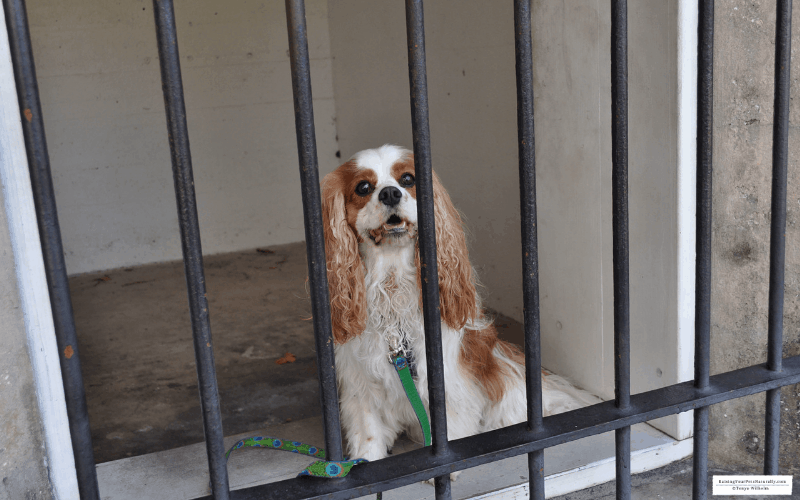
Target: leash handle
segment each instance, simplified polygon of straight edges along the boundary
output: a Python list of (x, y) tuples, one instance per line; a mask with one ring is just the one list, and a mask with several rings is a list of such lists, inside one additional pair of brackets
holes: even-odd
[[(231, 447), (225, 454), (226, 461), (234, 450), (247, 447), (269, 448), (306, 455), (317, 458), (325, 459), (325, 450), (298, 441), (286, 441), (276, 438), (270, 437), (254, 436), (240, 441)], [(345, 477), (354, 465), (369, 462), (365, 459), (353, 459), (355, 460), (332, 461), (319, 460), (311, 464), (298, 474), (298, 477), (306, 475), (326, 478)]]
[[(397, 355), (391, 355), (391, 362), (398, 374), (402, 386), (419, 422), (424, 438), (424, 446), (431, 446), (431, 433), (430, 424), (427, 413), (414, 383), (410, 370), (408, 360), (405, 356)], [(264, 436), (255, 436), (241, 440), (235, 444), (226, 452), (225, 457), (226, 462), (233, 451), (246, 447), (269, 448), (300, 454), (316, 458), (325, 458), (325, 450), (297, 441), (287, 441), (272, 437)], [(352, 460), (334, 461), (319, 460), (311, 464), (298, 474), (298, 478), (305, 475), (326, 478), (346, 477), (354, 465), (369, 462), (365, 459), (356, 459)], [(377, 500), (382, 500), (382, 493), (377, 493)]]

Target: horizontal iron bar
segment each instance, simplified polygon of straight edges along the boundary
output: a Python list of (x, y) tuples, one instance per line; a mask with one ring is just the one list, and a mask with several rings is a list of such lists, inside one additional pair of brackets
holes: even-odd
[(696, 389), (693, 381), (686, 382), (632, 396), (627, 409), (616, 408), (613, 400), (545, 418), (542, 431), (528, 431), (526, 422), (478, 435), (452, 441), (447, 455), (434, 456), (428, 447), (387, 458), (379, 462), (355, 466), (345, 480), (322, 480), (306, 477), (285, 480), (231, 492), (232, 500), (279, 499), (350, 499), (396, 488), (436, 476), (535, 451), (662, 417), (695, 409), (793, 384), (800, 383), (800, 355), (784, 359), (782, 372), (769, 371), (764, 363), (712, 376), (708, 388)]

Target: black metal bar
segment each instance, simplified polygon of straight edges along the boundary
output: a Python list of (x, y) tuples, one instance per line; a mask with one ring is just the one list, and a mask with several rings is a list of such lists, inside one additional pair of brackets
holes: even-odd
[(327, 460), (342, 460), (343, 455), (335, 365), (328, 284), (320, 197), (319, 176), (314, 121), (310, 69), (304, 0), (285, 0), (288, 30), (297, 141), (303, 205), (309, 279), (309, 291), (311, 299), (317, 361)]
[[(612, 126), (612, 175), (614, 304), (614, 358), (615, 380), (615, 403), (622, 410), (630, 405), (630, 327), (628, 215), (628, 104), (627, 35), (627, 0), (611, 0), (612, 18), (611, 30)], [(630, 499), (630, 428), (616, 430), (616, 499), (621, 500)]]
[(708, 456), (709, 424), (708, 407), (700, 407), (694, 410), (693, 421), (693, 494), (692, 499), (707, 499)]
[(695, 332), (695, 383), (698, 388), (708, 387), (709, 379), (710, 311), (711, 282), (712, 194), (713, 90), (714, 0), (700, 0), (698, 30), (697, 147), (696, 236)]
[(451, 489), (451, 482), (449, 474), (444, 475), (436, 476), (434, 480), (435, 494), (435, 498), (439, 499), (441, 498), (446, 499), (450, 499), (452, 494)]
[(631, 445), (631, 427), (624, 427), (615, 430), (616, 480), (615, 486), (617, 499), (631, 499)]
[[(694, 384), (697, 389), (704, 390), (709, 386), (710, 368), (710, 321), (712, 217), (712, 193), (713, 97), (714, 0), (700, 0), (698, 6), (698, 71), (697, 94), (697, 132), (696, 249), (695, 310), (695, 371)], [(694, 411), (693, 472), (693, 499), (698, 500), (707, 499), (708, 453), (708, 408), (699, 408)]]
[(628, 112), (627, 71), (627, 25), (626, 0), (612, 0), (612, 41), (611, 45), (612, 65), (612, 175), (614, 291), (615, 379), (615, 402), (621, 408), (628, 407), (630, 399), (629, 336), (630, 331), (629, 316), (629, 267), (628, 244), (628, 184), (627, 180), (628, 146), (628, 129), (627, 116)]
[[(786, 212), (790, 87), (791, 41), (791, 20), (792, 0), (778, 0), (777, 7), (775, 53), (774, 108), (773, 133), (771, 223), (770, 234), (770, 273), (768, 323), (768, 366), (771, 370), (780, 371), (782, 362), (784, 292)], [(780, 407), (780, 390), (768, 391), (766, 396), (765, 451), (764, 474), (778, 475), (779, 463)]]
[[(426, 68), (423, 4), (422, 0), (405, 0), (406, 18), (414, 159), (415, 165), (418, 220), (418, 242), (421, 265), (422, 296), (430, 411), (433, 454), (440, 457), (448, 454), (447, 425), (445, 387), (441, 338), (441, 320), (439, 296), (434, 211)], [(437, 500), (450, 499), (449, 478), (445, 476), (435, 478)]]
[(91, 434), (80, 360), (77, 338), (53, 184), (26, 10), (24, 0), (3, 0), (3, 4), (20, 110), (21, 121), (28, 162), (38, 226), (59, 355), (59, 360), (65, 395), (72, 447), (81, 499), (93, 500), (100, 499), (92, 446)]
[(202, 253), (185, 108), (173, 4), (172, 0), (153, 0), (158, 50), (170, 148), (187, 288), (206, 445), (212, 491), (216, 500), (224, 500), (229, 498), (228, 478), (224, 456), (223, 432), (206, 293)]
[[(514, 0), (514, 11), (517, 103), (518, 147), (520, 187), (522, 260), (525, 342), (524, 341), (528, 429), (541, 430), (543, 420), (541, 366), (537, 229), (535, 159), (533, 70), (531, 24), (531, 0)], [(537, 450), (528, 456), (530, 497), (535, 500), (544, 500), (544, 450)]]
[(345, 499), (358, 497), (418, 482), (428, 478), (543, 449), (670, 415), (695, 409), (789, 385), (800, 383), (800, 355), (784, 359), (783, 371), (779, 372), (769, 370), (764, 363), (712, 376), (707, 389), (697, 389), (692, 381), (633, 395), (628, 409), (620, 409), (611, 401), (544, 418), (543, 429), (539, 431), (529, 431), (527, 422), (450, 442), (450, 454), (438, 456), (424, 448), (386, 458), (377, 463), (364, 464), (353, 468), (348, 477), (342, 481), (321, 481), (305, 478), (286, 480), (232, 492), (233, 500), (277, 499), (282, 500), (306, 498)]
[(764, 475), (777, 475), (779, 468), (779, 446), (781, 415), (780, 414), (780, 402), (781, 392), (779, 388), (766, 392), (765, 403), (765, 438)]

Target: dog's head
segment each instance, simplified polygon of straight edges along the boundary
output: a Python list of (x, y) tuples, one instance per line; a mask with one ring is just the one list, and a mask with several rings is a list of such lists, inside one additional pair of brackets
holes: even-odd
[[(361, 151), (324, 178), (322, 185), (322, 207), (333, 330), (335, 341), (340, 344), (364, 331), (366, 319), (365, 269), (358, 245), (366, 245), (377, 251), (394, 246), (417, 245), (417, 213), (414, 159), (410, 151), (396, 146), (386, 145), (380, 148)], [(459, 329), (479, 315), (473, 272), (469, 261), (461, 217), (434, 172), (433, 185), (441, 317), (451, 327)], [(418, 251), (416, 261), (419, 269)]]

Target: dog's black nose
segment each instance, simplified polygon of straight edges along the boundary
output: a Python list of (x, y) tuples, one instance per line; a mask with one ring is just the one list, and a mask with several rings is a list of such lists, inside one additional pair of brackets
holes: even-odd
[(392, 186), (388, 186), (381, 190), (378, 197), (381, 203), (387, 206), (392, 207), (398, 204), (402, 197), (402, 193), (399, 188)]

